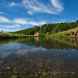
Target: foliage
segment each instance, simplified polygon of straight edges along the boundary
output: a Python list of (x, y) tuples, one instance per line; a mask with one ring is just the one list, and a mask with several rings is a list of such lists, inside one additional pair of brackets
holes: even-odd
[(36, 32), (41, 32), (41, 34), (44, 33), (48, 33), (46, 32), (51, 33), (55, 33), (64, 31), (75, 28), (76, 27), (78, 27), (78, 22), (77, 21), (75, 22), (67, 23), (63, 23), (49, 24), (45, 24), (41, 26), (35, 26), (32, 28), (21, 30), (14, 33), (20, 34), (31, 35), (32, 35)]

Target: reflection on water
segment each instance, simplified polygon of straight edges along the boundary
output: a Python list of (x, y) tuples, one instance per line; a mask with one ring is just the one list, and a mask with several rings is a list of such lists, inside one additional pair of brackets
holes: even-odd
[(42, 39), (38, 37), (32, 38), (28, 37), (30, 38), (26, 38), (11, 40), (5, 40), (7, 41), (1, 40), (0, 43), (0, 78), (78, 78), (78, 52), (77, 47), (73, 48), (73, 46), (77, 46), (77, 44), (75, 45), (73, 44), (78, 42), (75, 40), (70, 40), (70, 41), (72, 45), (64, 44), (64, 43), (53, 40), (49, 40), (44, 38)]
[[(74, 46), (72, 47), (76, 46), (78, 46), (78, 38), (72, 38), (71, 40)], [(77, 47), (77, 48), (78, 48), (78, 47)]]

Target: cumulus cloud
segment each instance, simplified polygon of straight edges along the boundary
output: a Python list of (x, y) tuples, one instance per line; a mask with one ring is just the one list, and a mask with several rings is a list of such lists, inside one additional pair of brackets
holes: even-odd
[(31, 13), (38, 12), (43, 13), (56, 14), (60, 12), (64, 9), (61, 2), (59, 1), (61, 0), (46, 0), (48, 1), (47, 4), (44, 4), (44, 1), (41, 2), (40, 0), (22, 0), (22, 3), (27, 10), (28, 8), (28, 13), (33, 14)]

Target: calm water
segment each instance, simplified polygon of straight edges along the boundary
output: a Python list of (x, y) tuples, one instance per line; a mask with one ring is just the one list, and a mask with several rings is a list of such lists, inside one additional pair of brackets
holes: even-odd
[(78, 78), (78, 56), (77, 41), (73, 40), (70, 44), (66, 44), (62, 42), (54, 41), (56, 40), (51, 40), (35, 38), (25, 38), (27, 39), (23, 39), (7, 40), (1, 40), (0, 43), (0, 78), (27, 78), (25, 77), (30, 78)]

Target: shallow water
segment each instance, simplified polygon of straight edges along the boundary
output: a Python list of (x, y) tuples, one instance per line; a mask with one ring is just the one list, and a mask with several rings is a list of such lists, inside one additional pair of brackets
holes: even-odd
[(73, 45), (70, 46), (66, 44), (57, 42), (58, 41), (48, 40), (43, 39), (45, 40), (35, 39), (37, 40), (33, 39), (29, 38), (30, 39), (20, 39), (16, 40), (18, 39), (12, 40), (2, 40), (0, 45), (0, 78), (27, 78), (25, 77), (32, 78), (78, 78), (78, 74), (77, 76), (78, 70), (78, 50), (77, 48), (73, 48)]

